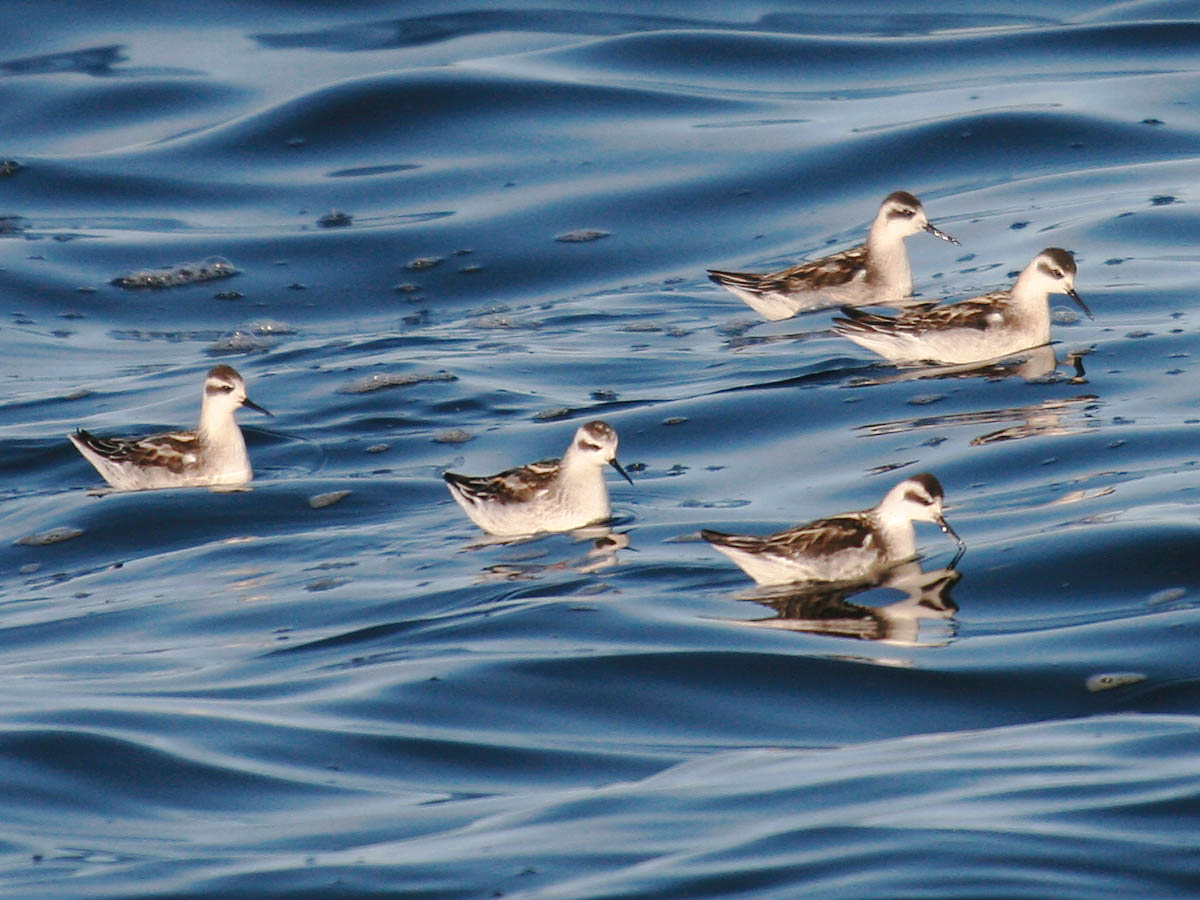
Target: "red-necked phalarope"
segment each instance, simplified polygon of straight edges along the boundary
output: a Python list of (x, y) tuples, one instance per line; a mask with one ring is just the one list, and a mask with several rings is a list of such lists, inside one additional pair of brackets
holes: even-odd
[(248, 399), (243, 378), (229, 365), (217, 365), (206, 376), (199, 426), (195, 430), (172, 432), (139, 438), (102, 438), (81, 429), (67, 437), (113, 488), (123, 491), (198, 486), (239, 486), (251, 480), (252, 471), (243, 436), (234, 416), (237, 409), (246, 406), (268, 415), (269, 411)]
[(496, 475), (473, 477), (447, 472), (443, 475), (451, 494), (476, 525), (495, 536), (518, 536), (543, 532), (568, 531), (611, 518), (611, 507), (603, 470), (605, 464), (611, 465), (632, 484), (632, 480), (616, 459), (618, 440), (616, 432), (604, 421), (593, 421), (579, 428), (561, 460), (549, 459), (506, 470)]
[(1018, 277), (1012, 288), (940, 306), (929, 305), (891, 318), (848, 308), (842, 311), (848, 318), (835, 319), (835, 332), (892, 361), (900, 363), (931, 362), (961, 365), (998, 359), (1045, 345), (1050, 341), (1049, 293), (1067, 293), (1091, 319), (1092, 315), (1074, 288), (1075, 262), (1065, 250), (1050, 247), (1037, 255)]
[(700, 535), (717, 549), (728, 556), (759, 584), (774, 585), (796, 582), (849, 582), (863, 579), (914, 557), (916, 552), (914, 521), (934, 522), (962, 548), (964, 543), (948, 524), (942, 513), (944, 496), (941, 484), (932, 474), (920, 474), (899, 482), (874, 509), (841, 514), (766, 536), (732, 535), (703, 529)]
[(912, 277), (904, 239), (922, 230), (957, 245), (959, 241), (930, 224), (920, 201), (908, 192), (896, 191), (884, 200), (871, 226), (866, 243), (838, 253), (771, 274), (744, 273), (708, 270), (710, 279), (730, 290), (768, 320), (782, 320), (797, 314), (831, 307), (888, 304), (905, 299), (913, 293)]

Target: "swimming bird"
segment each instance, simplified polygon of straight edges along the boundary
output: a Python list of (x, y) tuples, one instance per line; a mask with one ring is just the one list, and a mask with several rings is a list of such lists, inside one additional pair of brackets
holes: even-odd
[(893, 487), (876, 507), (862, 511), (845, 513), (766, 536), (734, 535), (704, 529), (699, 534), (719, 551), (727, 555), (760, 585), (774, 585), (796, 582), (851, 582), (870, 577), (916, 555), (914, 521), (934, 522), (963, 549), (964, 543), (943, 517), (944, 492), (940, 482), (930, 473), (911, 476)]
[(238, 486), (251, 481), (252, 471), (243, 436), (233, 414), (243, 405), (271, 416), (268, 411), (247, 398), (245, 382), (239, 373), (228, 365), (217, 365), (206, 375), (199, 426), (194, 430), (171, 432), (138, 438), (102, 438), (82, 429), (67, 437), (113, 488), (123, 491), (198, 486)]
[(1075, 301), (1090, 319), (1092, 314), (1074, 287), (1076, 264), (1068, 252), (1059, 248), (1047, 248), (1037, 255), (1020, 274), (1011, 289), (1006, 289), (940, 306), (932, 304), (891, 317), (848, 308), (841, 310), (847, 318), (835, 318), (833, 331), (896, 363), (932, 362), (951, 364), (965, 364), (998, 359), (1050, 343), (1049, 294), (1065, 293)]
[(562, 459), (548, 459), (509, 469), (491, 476), (472, 477), (450, 472), (443, 475), (452, 496), (477, 526), (493, 535), (515, 536), (546, 532), (568, 531), (608, 519), (611, 515), (609, 495), (603, 472), (604, 464), (612, 465), (632, 485), (632, 480), (616, 458), (618, 439), (615, 430), (604, 421), (591, 421), (577, 430)]
[(802, 313), (837, 306), (853, 306), (894, 303), (911, 296), (914, 287), (904, 239), (923, 231), (956, 245), (959, 241), (930, 224), (920, 201), (910, 193), (898, 190), (884, 200), (870, 228), (866, 243), (817, 260), (803, 263), (775, 273), (763, 274), (708, 270), (710, 279), (731, 291), (768, 320), (777, 321)]

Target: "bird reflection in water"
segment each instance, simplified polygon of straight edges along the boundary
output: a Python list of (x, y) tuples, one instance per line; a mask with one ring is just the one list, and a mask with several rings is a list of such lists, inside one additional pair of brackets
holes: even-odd
[[(747, 620), (745, 624), (756, 627), (786, 630), (912, 647), (946, 646), (958, 635), (953, 617), (959, 608), (951, 596), (951, 590), (962, 578), (955, 568), (964, 551), (960, 550), (946, 567), (924, 572), (918, 560), (904, 563), (873, 579), (837, 584), (798, 583), (761, 589), (742, 597), (776, 611), (776, 617)], [(875, 589), (898, 591), (904, 595), (902, 599), (876, 606), (851, 602), (850, 598)]]
[(541, 544), (545, 537), (512, 539), (490, 537), (472, 544), (467, 550), (500, 544), (515, 546), (529, 544), (531, 549), (525, 557), (487, 566), (482, 570), (481, 578), (483, 582), (502, 580), (512, 581), (533, 580), (551, 572), (592, 573), (620, 564), (618, 552), (631, 546), (628, 533), (615, 532), (606, 526), (592, 526), (574, 530), (570, 534), (580, 543), (592, 543), (584, 555), (550, 562), (544, 561), (552, 554), (548, 549), (534, 548), (534, 544)]
[[(991, 378), (1018, 377), (1028, 381), (1066, 381), (1071, 384), (1088, 384), (1083, 359), (1093, 351), (1091, 347), (1069, 351), (1063, 361), (1059, 360), (1052, 344), (1045, 344), (1012, 355), (956, 364), (927, 363), (915, 366), (887, 376), (854, 378), (849, 386), (853, 387), (928, 379), (978, 377)], [(1059, 369), (1069, 365), (1074, 372), (1064, 379)]]
[(972, 447), (1039, 436), (1076, 434), (1099, 426), (1099, 421), (1087, 417), (1095, 411), (1099, 398), (1095, 395), (1081, 395), (1076, 397), (1049, 399), (1027, 406), (941, 415), (916, 417), (858, 426), (854, 430), (870, 437), (913, 432), (924, 429), (993, 424), (1016, 421), (1012, 425), (976, 436), (969, 441)]

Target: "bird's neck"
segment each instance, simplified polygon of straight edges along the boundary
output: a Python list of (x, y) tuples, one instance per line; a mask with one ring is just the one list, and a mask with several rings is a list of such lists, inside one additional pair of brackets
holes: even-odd
[(238, 443), (243, 441), (240, 429), (237, 424), (233, 412), (227, 409), (221, 409), (203, 408), (197, 431), (201, 440), (210, 444)]
[(1035, 275), (1023, 272), (1015, 282), (1011, 291), (1011, 302), (1016, 305), (1032, 308), (1037, 307), (1048, 309), (1049, 299), (1049, 292)]
[(874, 516), (878, 529), (888, 549), (889, 556), (894, 559), (904, 559), (914, 556), (916, 552), (915, 529), (912, 520), (906, 516), (886, 514), (884, 511), (876, 510)]
[(913, 289), (911, 270), (904, 240), (891, 239), (883, 230), (872, 229), (867, 242), (868, 280), (874, 283), (892, 287), (897, 297), (910, 296)]
[(1023, 274), (1014, 285), (1010, 295), (1009, 303), (1012, 308), (1020, 310), (1019, 318), (1024, 324), (1023, 331), (1027, 333), (1028, 346), (1039, 346), (1049, 342), (1051, 338), (1050, 307), (1050, 293), (1034, 279), (1026, 278)]

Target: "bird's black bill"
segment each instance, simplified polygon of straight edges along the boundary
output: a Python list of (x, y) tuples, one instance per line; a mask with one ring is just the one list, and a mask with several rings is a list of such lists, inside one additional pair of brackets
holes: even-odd
[(272, 418), (273, 414), (263, 407), (255, 403), (247, 397), (242, 404), (243, 406), (251, 408)]
[(1094, 321), (1094, 316), (1076, 291), (1072, 288), (1067, 291), (1068, 295), (1074, 300), (1090, 319)]
[(961, 554), (966, 548), (965, 543), (944, 518), (939, 516), (936, 521), (942, 531), (952, 538), (958, 546)]
[(614, 457), (613, 459), (608, 462), (633, 486), (634, 483), (626, 471)]
[(924, 226), (924, 230), (934, 236), (956, 245), (961, 245), (957, 239), (935, 227), (932, 224), (928, 223)]

